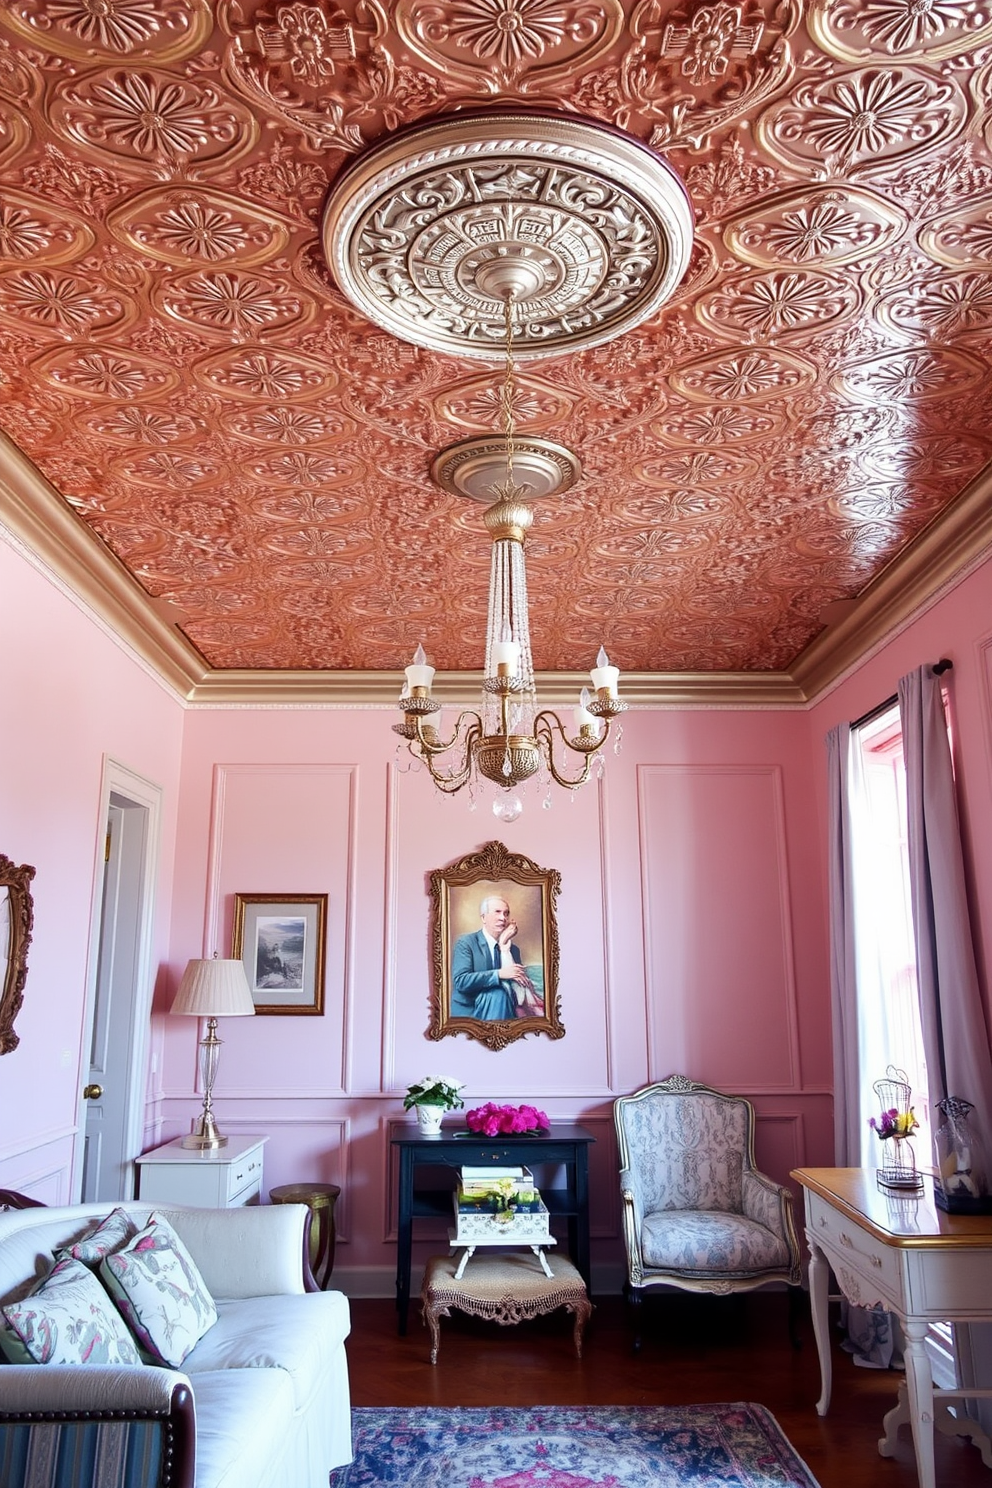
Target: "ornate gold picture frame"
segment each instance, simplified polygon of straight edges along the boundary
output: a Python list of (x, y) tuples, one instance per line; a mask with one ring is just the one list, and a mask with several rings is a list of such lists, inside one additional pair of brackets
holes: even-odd
[(242, 961), (257, 1014), (281, 1015), (322, 1015), (324, 1008), (327, 894), (284, 895), (236, 893), (232, 956)]
[(28, 865), (15, 865), (12, 859), (0, 853), (0, 1055), (13, 1051), (19, 1045), (19, 1038), (14, 1032), (14, 1021), (22, 1005), (27, 971), (27, 954), (31, 939), (33, 923), (33, 900), (29, 885), (35, 874), (35, 868)]
[(462, 1033), (496, 1051), (529, 1033), (543, 1033), (554, 1040), (564, 1036), (558, 988), (559, 950), (555, 907), (561, 884), (559, 871), (542, 868), (524, 856), (508, 852), (503, 844), (492, 840), (479, 851), (431, 873), (433, 967), (431, 1040)]

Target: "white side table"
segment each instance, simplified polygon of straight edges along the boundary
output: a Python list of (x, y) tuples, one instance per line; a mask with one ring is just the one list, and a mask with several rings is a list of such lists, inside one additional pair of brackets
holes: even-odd
[(182, 1148), (180, 1137), (135, 1159), (139, 1169), (139, 1196), (142, 1201), (164, 1202), (203, 1207), (230, 1208), (260, 1201), (263, 1171), (263, 1149), (267, 1136), (245, 1135), (231, 1138), (227, 1146), (218, 1149), (200, 1151)]

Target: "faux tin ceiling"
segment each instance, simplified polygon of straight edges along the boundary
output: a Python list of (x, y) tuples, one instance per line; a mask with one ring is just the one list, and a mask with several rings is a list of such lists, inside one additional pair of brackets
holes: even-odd
[(519, 429), (561, 441), (580, 456), (584, 478), (538, 508), (527, 547), (535, 665), (548, 671), (583, 667), (603, 642), (624, 671), (787, 671), (822, 628), (825, 606), (857, 596), (968, 484), (990, 458), (989, 390), (992, 347), (992, 11), (969, 0), (667, 3), (663, 0), (346, 0), (345, 5), (155, 0), (5, 0), (0, 17), (0, 424), (150, 594), (178, 607), (182, 632), (212, 668), (399, 670), (419, 639), (439, 669), (481, 666), (490, 548), (478, 504), (443, 493), (428, 474), (440, 447), (497, 424), (500, 368), (421, 350), (369, 325), (331, 282), (319, 241), (322, 206), (337, 171), (398, 125), (467, 108), (530, 106), (608, 121), (661, 150), (687, 185), (697, 220), (690, 269), (674, 297), (652, 319), (609, 344), (521, 365), (515, 409)]

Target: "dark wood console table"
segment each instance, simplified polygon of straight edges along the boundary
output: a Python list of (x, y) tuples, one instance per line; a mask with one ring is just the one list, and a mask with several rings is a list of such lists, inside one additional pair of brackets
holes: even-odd
[[(588, 1288), (590, 1282), (588, 1148), (596, 1139), (581, 1126), (554, 1125), (540, 1136), (519, 1135), (490, 1138), (475, 1134), (456, 1135), (458, 1128), (443, 1129), (440, 1136), (424, 1136), (413, 1126), (393, 1136), (392, 1144), (399, 1149), (398, 1234), (396, 1292), (399, 1334), (406, 1333), (410, 1294), (413, 1221), (417, 1218), (453, 1219), (451, 1194), (457, 1182), (456, 1170), (464, 1165), (481, 1166), (521, 1165), (533, 1168), (546, 1165), (564, 1166), (566, 1186), (548, 1189), (537, 1182), (551, 1215), (567, 1218), (569, 1253)], [(418, 1187), (417, 1174), (428, 1168), (451, 1168), (451, 1183), (447, 1189)]]

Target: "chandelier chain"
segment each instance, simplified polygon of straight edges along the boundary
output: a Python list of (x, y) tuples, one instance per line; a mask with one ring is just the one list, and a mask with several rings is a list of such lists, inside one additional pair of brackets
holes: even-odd
[(508, 488), (512, 484), (515, 428), (514, 423), (513, 406), (515, 370), (513, 358), (513, 312), (514, 300), (511, 293), (506, 299), (504, 309), (505, 349), (505, 374), (500, 397), (503, 429), (506, 440), (506, 479)]

